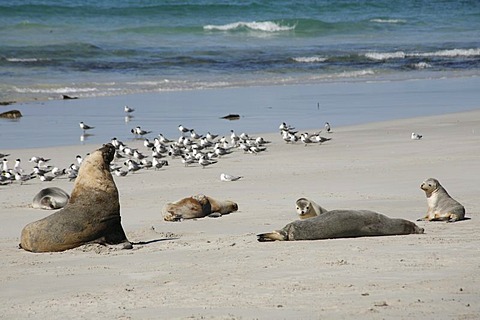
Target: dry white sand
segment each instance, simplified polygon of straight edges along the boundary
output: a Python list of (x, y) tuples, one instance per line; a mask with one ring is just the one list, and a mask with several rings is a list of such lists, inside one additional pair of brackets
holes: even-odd
[[(90, 245), (59, 253), (33, 254), (17, 248), (21, 229), (28, 223), (48, 215), (52, 212), (30, 208), (32, 197), (45, 186), (58, 186), (70, 193), (73, 183), (61, 178), (47, 184), (37, 180), (0, 187), (0, 317), (6, 319), (167, 319), (480, 319), (480, 239), (479, 235), (480, 111), (393, 121), (333, 129), (332, 140), (322, 145), (285, 144), (277, 133), (263, 136), (272, 142), (267, 151), (258, 155), (244, 154), (239, 151), (223, 158), (215, 165), (202, 169), (197, 166), (185, 168), (179, 160), (170, 160), (170, 166), (159, 171), (143, 171), (121, 178), (115, 178), (120, 194), (122, 223), (130, 241), (144, 242), (130, 251)], [(296, 218), (294, 204), (298, 197), (311, 198), (326, 208), (368, 209), (413, 221), (425, 214), (428, 205), (419, 184), (428, 177), (436, 177), (455, 199), (466, 207), (468, 220), (455, 223), (416, 222), (427, 231), (421, 235), (263, 243), (257, 242), (255, 234), (281, 228)], [(230, 199), (239, 203), (239, 211), (219, 218), (208, 218), (178, 222), (163, 222), (160, 212), (162, 204), (201, 192), (220, 199)], [(10, 150), (11, 156), (26, 159), (34, 155), (48, 156), (55, 165), (68, 166), (77, 156), (95, 150), (99, 145), (80, 146), (44, 149)], [(220, 182), (219, 177), (222, 172), (245, 176), (236, 182)], [(424, 138), (418, 141), (410, 140), (411, 131), (422, 133)]]

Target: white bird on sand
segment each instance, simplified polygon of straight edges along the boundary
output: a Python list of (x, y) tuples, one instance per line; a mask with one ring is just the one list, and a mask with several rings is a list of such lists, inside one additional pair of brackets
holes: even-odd
[(114, 174), (119, 177), (122, 177), (127, 175), (128, 173), (128, 171), (121, 170), (118, 168), (114, 170)]
[(24, 172), (23, 168), (21, 168), (21, 161), (20, 159), (16, 159), (16, 161), (14, 167), (14, 171), (20, 174), (23, 174)]
[(79, 124), (80, 128), (84, 131), (84, 133), (88, 130), (96, 128), (91, 126), (90, 126), (84, 123), (85, 122), (80, 122)]
[(128, 114), (129, 113), (131, 113), (135, 111), (135, 109), (133, 108), (128, 107), (130, 106), (125, 105), (124, 108), (124, 112)]
[(192, 129), (190, 130), (191, 136), (191, 138), (194, 139), (199, 139), (203, 137), (203, 135), (201, 135), (197, 133), (196, 133), (194, 129)]
[(51, 181), (56, 177), (54, 176), (38, 175), (39, 179), (43, 182), (47, 182)]
[(423, 136), (414, 132), (412, 132), (411, 137), (412, 140), (420, 140)]
[(212, 134), (209, 132), (207, 132), (207, 134), (206, 138), (209, 140), (213, 140), (218, 137), (218, 134)]
[(300, 138), (301, 140), (305, 145), (306, 146), (311, 143), (313, 143), (313, 142), (310, 138), (307, 133), (303, 133), (305, 134), (301, 134)]
[(327, 133), (331, 133), (331, 127), (329, 123), (330, 122), (325, 122), (325, 126), (324, 126)]
[(133, 133), (133, 134), (142, 136), (148, 134), (152, 132), (152, 131), (143, 130), (140, 126), (138, 126), (136, 127), (132, 129), (131, 128), (131, 133)]
[(2, 166), (2, 171), (6, 172), (10, 171), (8, 169), (8, 161), (7, 159), (3, 159)]
[(198, 161), (198, 162), (202, 167), (202, 169), (209, 165), (217, 163), (218, 162), (214, 160), (210, 160), (208, 159), (204, 156), (202, 156)]
[(242, 178), (242, 176), (234, 176), (229, 174), (223, 173), (220, 176), (220, 180), (223, 181), (228, 181), (228, 182), (232, 181), (236, 181)]

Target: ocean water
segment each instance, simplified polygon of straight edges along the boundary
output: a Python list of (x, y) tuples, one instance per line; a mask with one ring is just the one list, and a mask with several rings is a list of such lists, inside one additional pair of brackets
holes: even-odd
[[(163, 133), (171, 137), (178, 135), (177, 126), (182, 124), (204, 133), (208, 130), (227, 135), (230, 129), (252, 133), (273, 132), (283, 120), (300, 128), (322, 129), (324, 121), (340, 125), (476, 109), (480, 100), (480, 6), (479, 0), (403, 0), (329, 0), (307, 1), (277, 0), (256, 1), (240, 0), (186, 0), (182, 1), (126, 0), (13, 0), (0, 2), (0, 102), (16, 101), (16, 105), (0, 106), (0, 111), (18, 108), (25, 116), (17, 121), (0, 120), (0, 149), (69, 145), (81, 143), (104, 143), (114, 136), (131, 140), (130, 129), (138, 125), (156, 134)], [(82, 137), (78, 124), (80, 120), (96, 127), (91, 136)], [(122, 109), (125, 103), (137, 109), (132, 119), (125, 119)], [(241, 120), (229, 122), (218, 118), (229, 113), (241, 114)], [(62, 95), (77, 96), (79, 100), (61, 100)]]
[(82, 98), (146, 92), (267, 85), (313, 83), (339, 81), (361, 81), (373, 79), (415, 79), (478, 74), (480, 69), (480, 0), (408, 0), (402, 1), (380, 0), (329, 0), (307, 1), (279, 0), (254, 1), (242, 0), (189, 0), (185, 1), (123, 0), (13, 0), (0, 2), (0, 101), (23, 101), (57, 99), (63, 94)]

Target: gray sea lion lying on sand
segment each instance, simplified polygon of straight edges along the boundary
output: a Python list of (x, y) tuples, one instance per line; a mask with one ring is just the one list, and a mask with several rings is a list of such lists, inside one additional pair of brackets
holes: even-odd
[(424, 220), (433, 221), (442, 221), (453, 222), (465, 219), (465, 207), (451, 197), (437, 179), (429, 178), (422, 183), (420, 187), (426, 193), (428, 208), (426, 216), (423, 218), (418, 219), (418, 221)]
[(109, 169), (109, 164), (114, 159), (115, 149), (111, 144), (106, 144), (84, 159), (78, 173), (70, 199), (64, 208), (45, 218), (31, 223), (24, 227), (21, 234), (20, 248), (34, 252), (51, 252), (67, 250), (91, 242), (106, 244), (123, 244), (123, 248), (132, 248), (131, 244), (127, 239), (121, 223), (119, 197), (117, 189)]
[(182, 199), (172, 203), (167, 203), (162, 210), (162, 213), (165, 221), (180, 221), (184, 219), (190, 219), (206, 217), (206, 216), (213, 217), (218, 217), (224, 214), (228, 214), (238, 210), (238, 206), (235, 202), (228, 200), (223, 201), (215, 199), (211, 197), (200, 194), (194, 196)]
[(298, 220), (288, 224), (283, 229), (257, 235), (257, 240), (262, 242), (267, 241), (277, 241), (314, 240), (324, 239), (375, 236), (401, 235), (412, 234), (420, 234), (424, 232), (424, 228), (419, 228), (416, 224), (407, 220), (390, 218), (382, 214), (367, 210), (332, 210), (312, 218), (302, 220)]
[(50, 188), (45, 188), (36, 194), (32, 201), (32, 207), (38, 209), (43, 209), (48, 210), (55, 209), (59, 209), (65, 206), (70, 198), (68, 194), (63, 190), (57, 187), (48, 187)]

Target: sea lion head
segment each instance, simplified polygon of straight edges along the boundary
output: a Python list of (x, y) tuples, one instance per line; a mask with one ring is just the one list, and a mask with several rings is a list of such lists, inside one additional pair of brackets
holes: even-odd
[(54, 197), (48, 196), (46, 196), (41, 199), (40, 204), (42, 209), (56, 209), (57, 207), (57, 205)]
[(311, 204), (309, 200), (305, 198), (299, 198), (296, 202), (296, 209), (297, 213), (301, 216), (304, 215), (309, 212)]
[(440, 184), (438, 180), (433, 178), (427, 178), (420, 186), (420, 188), (426, 192), (427, 197), (440, 187)]
[(106, 143), (108, 144), (104, 144), (98, 151), (102, 152), (103, 158), (105, 163), (108, 165), (113, 161), (115, 154), (115, 147), (110, 143)]
[[(118, 207), (118, 192), (112, 176), (110, 172), (110, 162), (114, 159), (115, 149), (113, 145), (108, 143), (91, 153), (83, 160), (78, 173), (70, 199), (71, 202), (76, 202), (80, 198), (86, 198), (89, 203), (98, 203), (98, 201), (110, 201)], [(102, 195), (95, 201), (90, 197), (94, 195)]]

